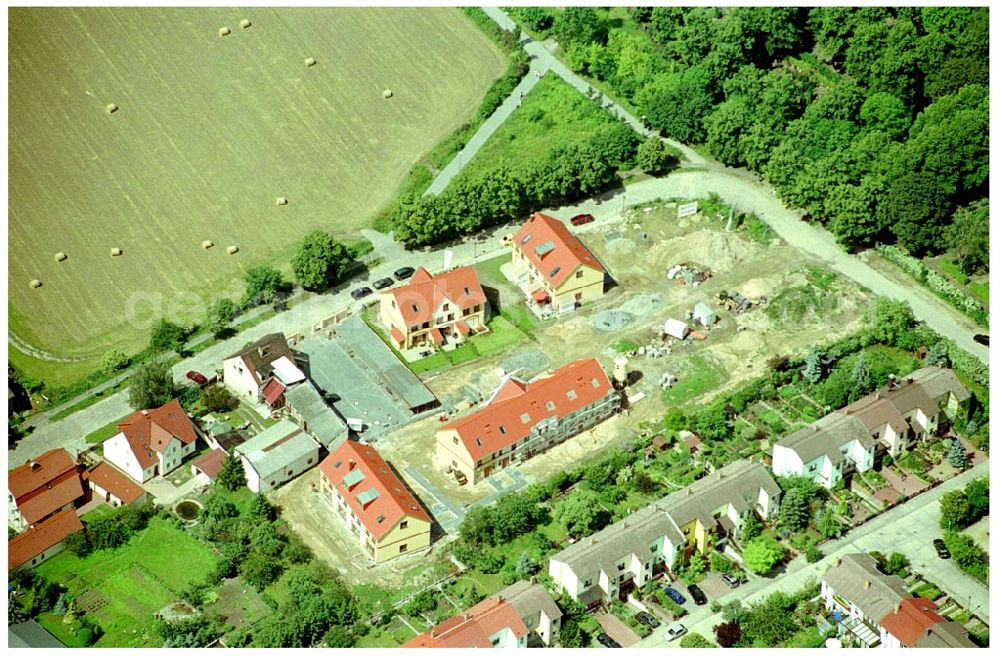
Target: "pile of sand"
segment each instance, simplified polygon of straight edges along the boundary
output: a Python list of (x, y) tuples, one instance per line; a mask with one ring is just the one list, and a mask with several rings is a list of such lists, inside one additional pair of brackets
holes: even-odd
[(633, 240), (625, 238), (618, 238), (607, 242), (606, 246), (609, 252), (619, 254), (633, 253), (635, 251), (636, 245)]
[(628, 314), (643, 317), (651, 315), (660, 311), (663, 307), (662, 297), (658, 294), (646, 294), (632, 297), (622, 304), (617, 310), (622, 311)]
[(710, 230), (699, 230), (683, 236), (663, 241), (652, 248), (649, 261), (659, 263), (665, 270), (674, 264), (685, 262), (697, 263), (708, 268), (717, 274), (729, 271), (752, 254), (752, 248), (740, 238), (732, 234)]

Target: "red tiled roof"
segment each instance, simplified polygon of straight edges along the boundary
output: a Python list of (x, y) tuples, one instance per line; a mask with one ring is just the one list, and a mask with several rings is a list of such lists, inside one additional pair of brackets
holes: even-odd
[[(63, 448), (58, 448), (47, 451), (34, 459), (8, 472), (8, 490), (16, 499), (41, 487), (69, 471), (76, 469), (76, 463), (71, 455)], [(32, 462), (39, 465), (35, 468), (30, 467)]]
[(82, 477), (83, 481), (91, 481), (120, 500), (125, 504), (130, 504), (144, 495), (146, 491), (135, 483), (127, 476), (106, 461), (103, 461), (83, 473)]
[(529, 435), (532, 428), (542, 420), (554, 416), (561, 418), (604, 397), (612, 388), (606, 373), (597, 359), (582, 359), (569, 364), (555, 371), (551, 376), (528, 383), (510, 380), (502, 386), (492, 403), (471, 414), (443, 426), (440, 430), (455, 429), (471, 457), (475, 460), (509, 446)]
[(904, 598), (900, 603), (898, 612), (894, 611), (888, 614), (881, 620), (880, 624), (906, 647), (913, 647), (917, 641), (930, 627), (946, 619), (936, 613), (937, 605), (931, 600), (924, 598)]
[(41, 493), (32, 497), (25, 496), (25, 501), (18, 504), (18, 509), (28, 524), (33, 524), (83, 496), (84, 492), (79, 474), (75, 471), (64, 474), (62, 479), (51, 483), (51, 488), (44, 489)]
[(431, 321), (434, 313), (443, 302), (448, 302), (460, 310), (472, 307), (485, 302), (486, 298), (474, 268), (470, 266), (458, 268), (432, 276), (424, 267), (419, 267), (408, 284), (382, 293), (393, 297), (407, 327), (412, 327)]
[(463, 320), (456, 322), (455, 326), (458, 331), (463, 335), (468, 335), (470, 331), (468, 324)]
[[(418, 501), (373, 447), (348, 439), (321, 462), (320, 467), (323, 474), (346, 500), (356, 515), (375, 538), (380, 539), (404, 517), (409, 516), (430, 522), (430, 517)], [(343, 479), (352, 469), (360, 471), (364, 476), (350, 491)], [(365, 506), (357, 499), (361, 493), (371, 489), (377, 491), (379, 495)], [(381, 515), (382, 521), (377, 521)]]
[(490, 597), (464, 612), (446, 620), (403, 644), (403, 648), (493, 648), (490, 637), (508, 627), (519, 640), (527, 634), (528, 630), (521, 617), (510, 603), (497, 597)]
[(8, 541), (8, 570), (29, 562), (32, 559), (65, 539), (69, 534), (83, 530), (83, 525), (74, 510), (65, 510), (54, 515), (50, 518)]
[[(580, 265), (602, 272), (606, 271), (589, 249), (576, 237), (570, 231), (562, 221), (542, 213), (534, 213), (513, 237), (513, 245), (521, 251), (553, 288), (558, 288)], [(537, 249), (547, 243), (551, 243), (553, 248), (539, 255)]]
[(550, 295), (545, 289), (540, 288), (532, 292), (532, 298), (538, 303), (543, 303), (550, 300)]
[(430, 330), (430, 334), (434, 343), (439, 345), (443, 344), (444, 339), (440, 329), (435, 327)]
[(192, 466), (209, 476), (210, 479), (214, 479), (221, 470), (228, 455), (225, 451), (219, 449), (215, 449), (200, 456), (192, 462)]
[(272, 378), (265, 386), (261, 393), (264, 400), (269, 406), (273, 406), (274, 404), (281, 396), (285, 392), (287, 388), (281, 381), (276, 378)]
[(159, 408), (136, 411), (118, 425), (119, 430), (124, 434), (132, 451), (143, 470), (156, 461), (151, 451), (164, 452), (173, 437), (178, 438), (184, 446), (198, 439), (193, 424), (184, 411), (178, 400), (174, 399)]
[(399, 328), (393, 326), (391, 329), (391, 337), (395, 340), (397, 344), (403, 344), (405, 340), (405, 336)]

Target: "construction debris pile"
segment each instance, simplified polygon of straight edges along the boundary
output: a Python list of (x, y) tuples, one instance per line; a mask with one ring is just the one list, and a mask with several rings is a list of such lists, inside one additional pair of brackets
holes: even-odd
[(676, 280), (678, 284), (696, 287), (713, 276), (709, 269), (689, 263), (679, 263), (670, 268), (667, 272), (667, 276), (668, 280)]
[(730, 293), (724, 290), (716, 294), (714, 298), (715, 302), (719, 304), (727, 310), (739, 314), (750, 310), (752, 307), (765, 304), (768, 299), (764, 296), (752, 300), (737, 292)]

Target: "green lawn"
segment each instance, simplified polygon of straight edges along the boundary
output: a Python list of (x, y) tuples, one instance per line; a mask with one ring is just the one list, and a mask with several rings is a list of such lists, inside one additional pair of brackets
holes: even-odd
[(410, 370), (417, 374), (435, 370), (449, 366), (457, 366), (481, 357), (488, 357), (501, 352), (513, 345), (530, 339), (529, 335), (505, 317), (501, 315), (492, 317), (487, 324), (490, 329), (489, 333), (471, 337), (461, 347), (448, 351), (438, 351), (428, 357), (409, 363)]
[(579, 141), (594, 129), (615, 122), (611, 115), (554, 74), (546, 74), (523, 100), (520, 107), (510, 116), (464, 169), (462, 176), (476, 177), (503, 164), (514, 167), (546, 157), (554, 148)]
[(158, 641), (151, 633), (154, 613), (177, 598), (177, 593), (193, 582), (204, 579), (214, 567), (215, 559), (208, 547), (166, 521), (155, 517), (145, 529), (120, 548), (95, 552), (82, 559), (68, 552), (62, 553), (37, 568), (41, 575), (66, 587), (99, 623), (105, 633), (96, 646), (101, 647), (134, 647), (155, 645)]
[(969, 285), (969, 291), (983, 303), (989, 304), (989, 283), (985, 283), (971, 282)]
[(121, 418), (111, 422), (106, 425), (95, 430), (86, 435), (85, 439), (87, 443), (91, 444), (100, 443), (118, 433), (118, 424), (126, 418)]
[(819, 648), (824, 646), (825, 641), (825, 637), (820, 634), (816, 625), (811, 627), (801, 630), (795, 634), (785, 642), (784, 647), (793, 648)]
[(715, 366), (709, 363), (700, 355), (694, 355), (687, 359), (682, 369), (678, 374), (679, 382), (671, 388), (663, 392), (663, 400), (669, 406), (677, 406), (717, 388), (726, 378), (725, 374)]

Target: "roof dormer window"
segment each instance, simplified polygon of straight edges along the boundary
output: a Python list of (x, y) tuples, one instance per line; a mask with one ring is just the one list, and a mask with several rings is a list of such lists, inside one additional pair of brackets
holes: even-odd
[(577, 395), (575, 390), (571, 389), (566, 392), (566, 394), (567, 398), (572, 401), (576, 399)]
[(546, 408), (551, 411), (554, 411), (556, 407), (553, 401), (550, 400), (546, 402)]
[(520, 241), (520, 245), (525, 245), (531, 238), (531, 234), (529, 233), (524, 236)]

